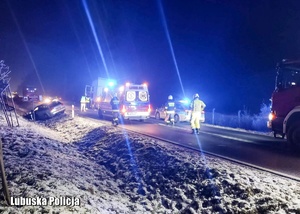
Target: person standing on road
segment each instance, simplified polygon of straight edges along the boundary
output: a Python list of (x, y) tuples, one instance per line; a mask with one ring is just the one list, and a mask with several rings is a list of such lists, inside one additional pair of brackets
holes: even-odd
[(86, 98), (87, 97), (83, 96), (81, 98), (80, 104), (81, 102), (81, 112), (86, 112)]
[(92, 108), (91, 107), (91, 101), (90, 97), (86, 97), (88, 96), (84, 97), (86, 98), (86, 109)]
[(119, 106), (120, 102), (118, 98), (116, 93), (115, 93), (110, 102), (110, 104), (112, 108), (112, 110), (119, 110)]
[(170, 123), (170, 119), (175, 119), (173, 118), (174, 116), (175, 106), (175, 102), (173, 101), (173, 97), (174, 96), (170, 95), (168, 96), (168, 100), (165, 106), (166, 116), (164, 121), (168, 124)]
[(114, 125), (118, 125), (119, 121), (120, 102), (117, 96), (117, 93), (115, 93), (110, 102), (110, 104), (112, 108), (112, 118), (113, 116), (112, 123)]
[(193, 98), (194, 98), (190, 105), (191, 111), (191, 122), (192, 134), (199, 134), (200, 128), (200, 121), (202, 112), (206, 106), (206, 105), (203, 101), (199, 99), (199, 94), (195, 94)]

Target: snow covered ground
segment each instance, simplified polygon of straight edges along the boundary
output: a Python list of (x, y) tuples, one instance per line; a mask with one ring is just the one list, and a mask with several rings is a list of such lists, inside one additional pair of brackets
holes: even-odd
[[(292, 180), (287, 179), (196, 152), (191, 151), (137, 134), (128, 133), (120, 128), (111, 127), (107, 122), (91, 120), (77, 116), (73, 120), (67, 111), (67, 114), (46, 121), (32, 122), (20, 118), (20, 127), (8, 128), (3, 116), (0, 118), (0, 135), (4, 139), (3, 146), (6, 176), (8, 181), (9, 190), (14, 206), (7, 206), (2, 193), (0, 196), (0, 213), (98, 213), (102, 214), (111, 213), (300, 213), (300, 183)], [(24, 200), (27, 205), (20, 206)]]

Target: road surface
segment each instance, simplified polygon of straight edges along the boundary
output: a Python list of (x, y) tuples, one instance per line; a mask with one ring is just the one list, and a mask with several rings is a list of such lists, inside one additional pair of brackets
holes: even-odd
[[(290, 149), (284, 140), (280, 139), (276, 139), (272, 136), (256, 133), (222, 127), (219, 127), (203, 124), (199, 135), (191, 134), (191, 129), (188, 123), (180, 123), (173, 126), (164, 124), (164, 121), (151, 118), (143, 122), (137, 121), (126, 121), (118, 128), (123, 128), (158, 138), (162, 140), (172, 141), (173, 142), (181, 145), (185, 145), (205, 152), (241, 162), (281, 174), (290, 176), (300, 181), (300, 152)], [(98, 119), (97, 112), (93, 110), (89, 110), (86, 112), (77, 112), (78, 115), (95, 119)], [(110, 118), (103, 119), (110, 125)]]

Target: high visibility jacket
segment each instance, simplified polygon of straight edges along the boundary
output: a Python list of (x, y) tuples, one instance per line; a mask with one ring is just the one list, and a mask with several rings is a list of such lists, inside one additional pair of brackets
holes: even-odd
[(80, 103), (81, 102), (82, 103), (86, 103), (86, 98), (87, 97), (83, 96), (82, 95)]
[(193, 113), (194, 112), (202, 112), (206, 106), (206, 105), (203, 101), (198, 99), (194, 99), (191, 104), (190, 107)]
[(168, 100), (168, 101), (165, 106), (165, 110), (168, 111), (174, 111), (175, 109), (175, 102), (172, 100)]

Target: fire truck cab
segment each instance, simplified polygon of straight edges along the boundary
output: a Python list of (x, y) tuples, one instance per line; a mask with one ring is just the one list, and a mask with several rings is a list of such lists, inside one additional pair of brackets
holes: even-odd
[(277, 64), (277, 71), (275, 89), (272, 95), (271, 102), (271, 112), (269, 115), (268, 127), (273, 131), (275, 138), (279, 135), (283, 138), (286, 136), (288, 142), (300, 148), (300, 60), (283, 60), (282, 62)]

